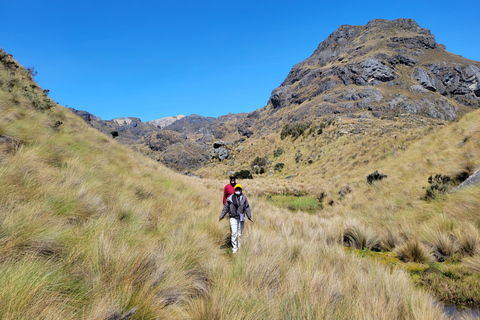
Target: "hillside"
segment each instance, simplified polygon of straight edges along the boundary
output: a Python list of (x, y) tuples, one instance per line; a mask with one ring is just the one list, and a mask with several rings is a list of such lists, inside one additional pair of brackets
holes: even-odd
[[(5, 319), (262, 319), (298, 318), (303, 319), (445, 319), (440, 307), (431, 296), (413, 285), (402, 268), (387, 266), (352, 254), (343, 248), (344, 220), (352, 202), (347, 201), (320, 215), (314, 215), (273, 207), (253, 194), (254, 182), (246, 184), (256, 222), (247, 226), (242, 250), (234, 257), (224, 245), (228, 225), (216, 222), (220, 211), (221, 183), (178, 175), (157, 162), (139, 154), (92, 128), (68, 110), (55, 104), (33, 80), (32, 75), (7, 54), (0, 50), (0, 283), (0, 318)], [(469, 137), (461, 150), (474, 157), (477, 149), (478, 118), (475, 114), (426, 139), (424, 152), (444, 150), (440, 158), (429, 156), (416, 171), (446, 159), (438, 169), (442, 170), (457, 162), (447, 157), (450, 149), (438, 144), (438, 137)], [(465, 206), (455, 206), (455, 216), (449, 219), (460, 222), (471, 218), (461, 214), (478, 205), (473, 195), (479, 187), (462, 191), (436, 207), (465, 202)], [(402, 170), (386, 159), (379, 163), (379, 169), (388, 170), (387, 186), (411, 181), (411, 175), (394, 175)], [(373, 190), (361, 194), (370, 195), (376, 209), (375, 195), (382, 185), (360, 186), (358, 190)], [(367, 218), (368, 202), (362, 206), (351, 207)], [(407, 196), (404, 203), (393, 204), (414, 213)], [(416, 156), (415, 148), (403, 154), (403, 159)], [(379, 200), (381, 205), (391, 208), (388, 198)], [(352, 173), (358, 180), (363, 172)]]

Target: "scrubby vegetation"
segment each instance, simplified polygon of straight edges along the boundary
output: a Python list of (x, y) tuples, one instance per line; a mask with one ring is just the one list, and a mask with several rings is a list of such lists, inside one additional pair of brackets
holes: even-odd
[(274, 150), (273, 155), (275, 158), (280, 156), (286, 151), (283, 148), (279, 147), (278, 148)]
[(449, 176), (440, 174), (437, 174), (434, 176), (431, 175), (428, 179), (429, 186), (426, 189), (425, 199), (436, 199), (438, 195), (444, 194), (451, 188), (452, 180)]
[(281, 132), (280, 136), (282, 140), (289, 136), (290, 136), (294, 139), (296, 139), (302, 135), (303, 135), (306, 130), (310, 127), (310, 123), (305, 123), (295, 122), (297, 123), (288, 124), (284, 125), (281, 131)]
[(258, 174), (262, 174), (266, 171), (266, 167), (268, 163), (268, 158), (264, 157), (260, 157), (258, 156), (252, 161), (251, 166), (251, 168), (254, 173)]
[(235, 177), (236, 175), (237, 179), (253, 179), (252, 173), (248, 170), (247, 170), (244, 169), (237, 172), (235, 172)]
[(372, 184), (375, 181), (380, 181), (387, 177), (388, 176), (381, 173), (379, 173), (376, 169), (376, 171), (372, 173), (367, 176), (367, 182), (368, 184)]

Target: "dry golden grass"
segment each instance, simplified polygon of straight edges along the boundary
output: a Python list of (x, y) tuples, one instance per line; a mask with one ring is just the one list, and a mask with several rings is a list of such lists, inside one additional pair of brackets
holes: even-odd
[[(228, 225), (216, 222), (221, 209), (220, 199), (223, 183), (185, 177), (174, 173), (154, 161), (141, 156), (91, 128), (67, 110), (58, 106), (45, 111), (36, 111), (26, 97), (1, 90), (0, 95), (0, 133), (19, 141), (19, 147), (3, 152), (0, 172), (0, 319), (106, 319), (133, 312), (131, 319), (283, 319), (287, 318), (306, 319), (441, 319), (445, 317), (429, 295), (412, 286), (405, 273), (347, 254), (338, 243), (343, 233), (344, 221), (340, 210), (330, 212), (333, 218), (290, 212), (269, 206), (252, 193), (250, 198), (255, 224), (247, 224), (243, 247), (235, 257), (222, 248)], [(64, 122), (60, 127), (51, 126), (57, 120)], [(16, 73), (19, 79), (25, 75), (20, 68)], [(291, 192), (289, 184), (284, 183), (285, 192)], [(5, 77), (6, 71), (0, 67), (0, 76)]]

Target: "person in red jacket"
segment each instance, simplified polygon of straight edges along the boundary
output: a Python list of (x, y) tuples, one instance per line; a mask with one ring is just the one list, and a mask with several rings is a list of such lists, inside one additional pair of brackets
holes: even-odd
[(227, 201), (227, 198), (235, 192), (234, 188), (236, 184), (236, 179), (235, 175), (230, 175), (230, 183), (225, 186), (223, 196), (223, 203), (224, 207)]

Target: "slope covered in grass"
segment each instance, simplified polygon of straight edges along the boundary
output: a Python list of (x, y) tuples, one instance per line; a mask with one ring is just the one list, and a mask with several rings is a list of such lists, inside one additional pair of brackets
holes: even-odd
[(242, 250), (233, 257), (224, 246), (228, 225), (215, 222), (221, 209), (219, 190), (204, 187), (200, 180), (183, 177), (119, 144), (115, 140), (92, 129), (69, 111), (53, 103), (31, 79), (31, 75), (4, 53), (0, 65), (0, 303), (0, 319), (111, 319), (123, 317), (133, 319), (318, 319), (442, 319), (443, 315), (430, 296), (413, 286), (403, 272), (347, 254), (338, 241), (344, 220), (300, 213), (290, 215), (287, 211), (272, 207), (258, 199), (250, 198), (256, 223), (247, 226)]

